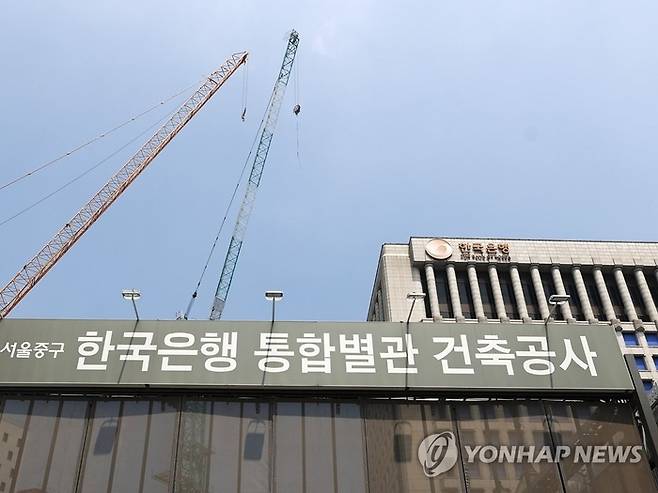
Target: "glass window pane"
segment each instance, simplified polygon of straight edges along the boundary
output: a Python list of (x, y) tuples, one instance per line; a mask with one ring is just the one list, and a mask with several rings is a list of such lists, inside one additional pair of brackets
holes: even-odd
[(32, 404), (28, 429), (25, 435), (24, 448), (21, 454), (16, 481), (15, 489), (19, 491), (33, 489), (38, 490), (42, 489), (45, 478), (45, 473), (49, 460), (50, 451), (53, 444), (55, 431), (60, 404), (60, 400), (35, 400)]
[(121, 411), (116, 449), (116, 454), (112, 477), (112, 492), (120, 493), (132, 490), (138, 491), (141, 483), (148, 421), (149, 401), (123, 401)]
[(572, 296), (568, 303), (572, 313), (573, 318), (577, 320), (585, 320), (582, 308), (582, 304), (576, 288), (575, 280), (572, 272), (564, 272), (562, 275), (563, 283), (566, 294)]
[(241, 431), (241, 403), (233, 401), (214, 401), (213, 404), (210, 465), (209, 492), (216, 493), (233, 493), (238, 491), (241, 447), (240, 443)]
[(456, 432), (449, 413), (439, 409), (432, 411), (435, 406), (412, 404), (378, 403), (372, 402), (365, 404), (368, 473), (370, 491), (388, 491), (405, 493), (414, 491), (445, 491), (454, 492), (463, 491), (458, 461), (447, 471), (433, 478), (427, 477), (418, 459), (418, 450), (421, 443), (428, 436), (446, 432), (451, 433), (456, 445)]
[(658, 334), (652, 333), (645, 333), (646, 341), (647, 339), (647, 344), (651, 347), (658, 347)]
[(452, 318), (454, 315), (452, 308), (452, 302), (450, 295), (446, 272), (444, 267), (442, 268), (435, 269), (435, 273), (437, 293), (439, 302), (440, 313), (442, 317)]
[(512, 283), (511, 280), (511, 276), (508, 270), (504, 270), (504, 268), (500, 268), (498, 271), (498, 275), (505, 308), (507, 315), (510, 319), (520, 319), (520, 317)]
[(275, 442), (275, 480), (276, 490), (295, 493), (304, 491), (303, 452), (303, 443), (304, 439), (302, 421), (302, 403), (296, 402), (282, 402), (276, 404), (276, 413), (274, 417)]
[(634, 357), (636, 368), (639, 370), (645, 371), (647, 370), (647, 366), (646, 361), (644, 356), (636, 355)]
[(615, 313), (617, 317), (620, 321), (628, 321), (621, 297), (616, 280), (612, 273), (604, 273), (603, 275), (607, 290)]
[(336, 475), (337, 479), (336, 490), (340, 492), (359, 493), (366, 493), (365, 464), (365, 449), (363, 423), (360, 406), (353, 403), (335, 403), (334, 412)]
[[(423, 438), (433, 434), (440, 435), (450, 432), (455, 438), (455, 445), (458, 445), (458, 436), (452, 408), (448, 405), (443, 403), (434, 403), (422, 406), (423, 426)], [(433, 491), (451, 493), (456, 493), (466, 491), (465, 488), (461, 464), (461, 457), (458, 456), (457, 462), (453, 467), (430, 480), (430, 485)], [(412, 452), (416, 453), (420, 443), (414, 443), (415, 450)]]
[[(490, 460), (493, 453), (499, 454), (504, 450), (512, 450), (521, 446), (534, 445), (537, 449), (545, 446), (550, 450), (551, 443), (546, 417), (541, 403), (530, 401), (522, 402), (465, 404), (457, 406), (458, 427), (464, 468), (470, 491), (484, 491), (499, 492), (514, 491), (557, 492), (561, 490), (558, 470), (555, 464), (547, 462), (533, 463), (529, 461), (521, 462), (512, 459), (499, 461), (501, 454), (494, 460)], [(488, 449), (487, 453), (468, 454), (468, 450), (473, 450), (480, 445), (481, 451)]]
[(604, 320), (606, 319), (598, 289), (595, 282), (594, 277), (592, 272), (582, 272), (582, 275), (588, 297), (594, 317), (599, 320)]
[(304, 403), (304, 442), (306, 477), (307, 487), (310, 491), (321, 493), (334, 493), (333, 474), (334, 468), (334, 455), (332, 433), (331, 404), (327, 403), (312, 403)]
[(85, 426), (89, 402), (85, 400), (77, 400), (73, 401), (64, 401), (61, 409), (56, 438), (52, 455), (52, 460), (49, 471), (45, 491), (52, 493), (68, 493), (74, 490), (74, 485), (76, 484), (79, 465), (82, 455)]
[(639, 345), (638, 339), (635, 333), (633, 332), (623, 332), (622, 335), (624, 342), (627, 347), (635, 347)]
[(170, 491), (170, 487), (173, 477), (173, 450), (177, 429), (177, 400), (163, 400), (161, 401), (153, 401), (151, 405), (147, 452), (143, 480), (143, 493), (164, 493)]
[(632, 271), (631, 273), (625, 273), (624, 275), (628, 290), (632, 301), (639, 319), (646, 322), (650, 321), (647, 312), (646, 308), (644, 304), (644, 300), (641, 294), (637, 280), (635, 275)]
[(251, 402), (243, 404), (241, 436), (242, 451), (241, 466), (240, 491), (246, 493), (269, 492), (270, 462), (270, 437), (271, 429), (270, 406), (266, 403), (256, 403)]
[[(366, 403), (364, 407), (366, 426), (367, 458), (368, 468), (368, 479), (370, 491), (383, 491), (400, 492), (404, 491), (402, 480), (399, 473), (396, 458), (398, 462), (403, 454), (400, 451), (407, 441), (403, 435), (409, 436), (408, 441), (410, 445), (410, 430), (403, 424), (399, 424), (396, 439), (395, 435), (396, 417), (393, 404), (389, 403)], [(397, 440), (397, 453), (393, 446)]]
[(493, 292), (488, 272), (486, 271), (478, 271), (478, 284), (485, 317), (490, 318), (497, 318), (493, 296)]
[[(545, 296), (546, 300), (548, 301), (551, 295), (558, 294), (554, 284), (553, 279), (552, 272), (548, 271), (546, 272), (541, 272), (541, 278)], [(553, 312), (552, 318), (555, 320), (564, 320), (563, 314), (561, 309), (558, 306)]]
[(421, 286), (422, 292), (426, 294), (423, 300), (424, 304), (424, 312), (425, 310), (424, 318), (432, 318), (430, 303), (429, 298), (429, 294), (426, 274), (424, 269), (420, 269)]
[(26, 423), (30, 405), (30, 400), (23, 400), (7, 399), (4, 403), (3, 413), (0, 422), (0, 435), (2, 435), (2, 441), (0, 441), (0, 490), (6, 491), (10, 491), (12, 485), (12, 481), (15, 476), (17, 463), (24, 440), (24, 434), (26, 430)]
[(459, 294), (463, 317), (467, 318), (475, 318), (475, 313), (469, 280), (466, 271), (462, 270), (456, 270), (456, 274)]
[(178, 449), (178, 460), (176, 473), (175, 488), (177, 492), (200, 492), (207, 491), (207, 485), (209, 481), (209, 469), (211, 425), (211, 401), (201, 401), (189, 400), (183, 402)]
[(539, 309), (537, 295), (535, 291), (530, 272), (528, 271), (519, 271), (523, 293), (529, 317), (534, 320), (541, 320), (542, 318)]
[(91, 431), (86, 447), (80, 491), (84, 493), (106, 493), (108, 489), (114, 451), (117, 437), (119, 422), (120, 401), (107, 401), (97, 400), (94, 406), (91, 427)]
[[(642, 443), (628, 404), (575, 402), (551, 402), (547, 404), (554, 438), (557, 445), (573, 447), (579, 446), (587, 453), (587, 446), (605, 446), (608, 452), (608, 446), (638, 446)], [(603, 462), (591, 460), (578, 462), (567, 460), (559, 462), (568, 492), (629, 493), (654, 491), (655, 487), (643, 449), (640, 450), (640, 462), (633, 463), (629, 460), (616, 462), (607, 460)]]

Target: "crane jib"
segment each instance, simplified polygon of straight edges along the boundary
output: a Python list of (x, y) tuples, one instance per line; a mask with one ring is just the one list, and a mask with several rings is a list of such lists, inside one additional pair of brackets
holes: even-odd
[(258, 143), (245, 193), (236, 221), (233, 234), (219, 280), (209, 319), (214, 320), (220, 319), (227, 299), (242, 244), (264, 168), (283, 100), (294, 62), (299, 42), (299, 34), (293, 30), (290, 35), (280, 71), (276, 81), (274, 87), (261, 129)]
[(162, 150), (236, 71), (247, 59), (248, 52), (239, 52), (234, 54), (218, 69), (208, 76), (202, 85), (183, 104), (172, 116), (84, 206), (62, 228), (12, 279), (0, 292), (0, 319), (4, 318), (26, 295), (39, 281), (144, 170)]

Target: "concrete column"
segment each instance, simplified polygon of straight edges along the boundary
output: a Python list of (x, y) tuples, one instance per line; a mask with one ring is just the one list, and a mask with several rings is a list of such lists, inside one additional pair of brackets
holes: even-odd
[(480, 291), (479, 288), (477, 273), (475, 266), (472, 264), (468, 264), (467, 269), (468, 277), (472, 295), (475, 312), (476, 317), (478, 321), (485, 322), (487, 320), (484, 314)]
[(599, 322), (594, 316), (589, 299), (581, 271), (579, 266), (575, 266), (572, 268), (572, 272), (577, 292), (583, 312), (585, 319), (591, 323)]
[(645, 306), (651, 321), (656, 323), (658, 320), (658, 311), (655, 304), (650, 291), (644, 274), (641, 268), (637, 267), (635, 270), (635, 275), (638, 286)]
[(438, 295), (436, 287), (436, 283), (434, 269), (433, 265), (430, 263), (425, 264), (425, 270), (427, 285), (431, 314), (432, 318), (436, 321), (440, 321), (441, 317), (439, 305)]
[(600, 267), (594, 267), (593, 271), (593, 275), (601, 300), (606, 318), (614, 324), (620, 323), (616, 316), (605, 282), (602, 272)]
[(636, 328), (641, 326), (641, 321), (639, 321), (632, 299), (621, 268), (616, 266), (613, 271), (613, 272), (622, 300), (626, 314), (629, 320), (632, 321)]
[[(563, 284), (562, 278), (559, 266), (553, 265), (551, 268), (554, 285), (557, 292), (556, 294), (565, 295), (567, 294)], [(575, 320), (570, 309), (569, 302), (559, 305), (564, 319), (569, 323), (574, 323)]]
[(549, 310), (545, 294), (543, 289), (543, 285), (540, 274), (538, 266), (532, 265), (530, 269), (533, 285), (538, 302), (539, 307), (541, 316), (545, 320), (549, 314)]
[(519, 274), (518, 269), (516, 265), (510, 265), (510, 275), (513, 288), (518, 310), (522, 321), (526, 322), (530, 322), (531, 320), (528, 314), (527, 307)]
[(464, 321), (465, 319), (462, 312), (461, 305), (454, 266), (453, 264), (446, 264), (446, 273), (454, 317), (455, 317), (456, 321)]
[(503, 322), (508, 322), (509, 318), (507, 314), (501, 289), (498, 275), (496, 266), (494, 264), (490, 264), (488, 267), (489, 276), (492, 288), (494, 299), (496, 311), (498, 318)]

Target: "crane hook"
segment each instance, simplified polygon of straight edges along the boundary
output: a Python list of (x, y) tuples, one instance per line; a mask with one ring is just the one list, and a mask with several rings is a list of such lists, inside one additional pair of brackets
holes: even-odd
[(299, 104), (295, 104), (295, 106), (293, 108), (293, 112), (296, 116), (297, 115), (299, 114), (301, 110), (301, 106)]

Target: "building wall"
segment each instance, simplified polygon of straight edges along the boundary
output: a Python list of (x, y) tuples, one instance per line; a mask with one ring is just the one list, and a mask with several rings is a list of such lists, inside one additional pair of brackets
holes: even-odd
[(648, 390), (658, 379), (658, 243), (548, 240), (530, 240), (487, 238), (442, 238), (453, 252), (447, 258), (437, 259), (429, 255), (427, 249), (433, 238), (411, 238), (408, 244), (386, 244), (382, 247), (367, 320), (404, 321), (409, 315), (413, 301), (407, 298), (408, 293), (421, 291), (426, 294), (424, 302), (416, 302), (411, 313), (411, 321), (437, 322), (508, 323), (543, 323), (551, 307), (547, 301), (551, 294), (569, 294), (572, 298), (565, 306), (555, 309), (552, 323), (614, 325), (622, 352), (635, 355), (639, 371)]

